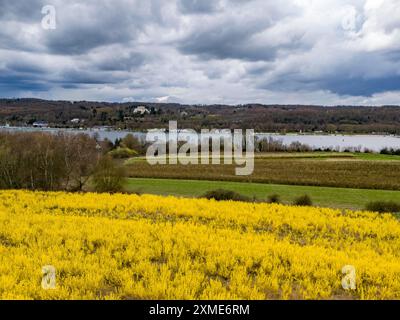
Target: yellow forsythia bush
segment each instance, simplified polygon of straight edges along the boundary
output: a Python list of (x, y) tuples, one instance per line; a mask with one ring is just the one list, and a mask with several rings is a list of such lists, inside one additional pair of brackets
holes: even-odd
[[(0, 299), (385, 299), (400, 298), (400, 222), (390, 215), (315, 208), (262, 204), (240, 203), (153, 196), (51, 193), (18, 191), (2, 191), (0, 195)], [(342, 268), (346, 265), (354, 266), (356, 273), (356, 289), (347, 291), (342, 288)], [(42, 289), (42, 266), (54, 266), (56, 273), (56, 287), (48, 290)]]

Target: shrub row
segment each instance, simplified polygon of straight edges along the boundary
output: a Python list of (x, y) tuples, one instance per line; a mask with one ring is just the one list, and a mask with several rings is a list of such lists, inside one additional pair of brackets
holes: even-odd
[(367, 204), (366, 209), (368, 211), (370, 211), (382, 213), (400, 213), (400, 204), (392, 201), (378, 201), (374, 202), (371, 202)]
[[(233, 191), (221, 189), (209, 191), (202, 196), (202, 198), (213, 199), (219, 201), (236, 201), (249, 202), (253, 200), (249, 197), (245, 196)], [(313, 203), (309, 195), (303, 195), (303, 196), (296, 198), (292, 205), (301, 206), (312, 206)], [(268, 196), (268, 203), (281, 203), (280, 195), (276, 194)]]
[[(236, 201), (249, 202), (253, 200), (248, 197), (233, 191), (221, 189), (219, 189), (206, 192), (201, 198), (212, 199), (219, 201)], [(400, 204), (392, 201), (375, 201), (367, 204), (365, 209), (368, 211), (382, 213), (387, 213), (400, 214)], [(304, 195), (299, 197), (294, 200), (293, 205), (298, 206), (312, 206), (313, 204), (311, 197), (308, 195)], [(281, 203), (281, 196), (277, 194), (273, 194), (268, 197), (267, 203)]]

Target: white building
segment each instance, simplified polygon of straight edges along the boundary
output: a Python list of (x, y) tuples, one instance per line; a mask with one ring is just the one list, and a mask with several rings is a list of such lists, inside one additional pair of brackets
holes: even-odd
[(138, 107), (134, 109), (133, 113), (135, 114), (139, 114), (144, 115), (144, 114), (148, 114), (151, 112), (144, 106), (138, 106)]

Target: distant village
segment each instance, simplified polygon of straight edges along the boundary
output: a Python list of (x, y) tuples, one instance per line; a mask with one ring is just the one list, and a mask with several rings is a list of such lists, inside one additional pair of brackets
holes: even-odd
[(175, 103), (137, 102), (116, 103), (110, 102), (80, 101), (53, 101), (52, 100), (28, 99), (0, 99), (0, 126), (47, 128), (72, 128), (76, 129), (101, 128), (108, 128), (120, 130), (146, 131), (157, 128), (163, 129), (168, 128), (169, 121), (178, 121), (179, 127), (197, 130), (215, 128), (245, 129), (250, 128), (258, 132), (293, 133), (328, 133), (393, 134), (400, 135), (400, 108), (396, 106), (369, 107), (347, 106), (330, 107), (299, 105), (266, 105), (258, 104), (236, 105), (187, 105)]
[[(111, 111), (106, 112), (102, 110), (98, 116), (97, 108), (92, 110), (92, 116), (89, 115), (89, 120), (87, 115), (80, 117), (75, 117), (62, 121), (63, 127), (82, 128), (90, 127), (108, 129), (114, 128), (114, 126), (107, 124), (108, 121), (113, 120), (110, 117)], [(117, 118), (118, 122), (128, 123), (133, 121), (133, 122), (146, 116), (158, 115), (162, 114), (161, 110), (152, 106), (140, 105), (129, 107), (127, 112), (119, 110), (117, 112)], [(40, 120), (28, 121), (24, 124), (28, 127), (39, 128), (44, 129), (53, 127), (54, 125), (59, 126), (59, 123), (50, 122), (43, 119), (38, 119)], [(177, 115), (180, 119), (189, 116), (188, 112), (180, 109)], [(91, 123), (95, 117), (101, 118), (99, 120), (104, 123), (102, 125)], [(11, 126), (10, 122), (6, 122), (5, 125), (7, 127)], [(71, 104), (75, 104), (75, 102), (71, 102)]]

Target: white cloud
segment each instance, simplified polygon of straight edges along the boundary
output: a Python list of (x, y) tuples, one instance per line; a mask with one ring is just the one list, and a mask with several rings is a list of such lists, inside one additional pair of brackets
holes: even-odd
[(281, 1), (263, 0), (242, 1), (238, 0), (202, 1), (185, 0), (163, 1), (159, 0), (69, 1), (54, 0), (58, 19), (56, 32), (40, 29), (40, 7), (44, 1), (36, 0), (29, 6), (23, 7), (14, 1), (1, 0), (3, 11), (0, 15), (0, 96), (31, 96), (56, 99), (124, 101), (139, 100), (193, 103), (308, 103), (329, 105), (336, 104), (398, 104), (400, 85), (400, 3), (396, 0), (285, 0)]

